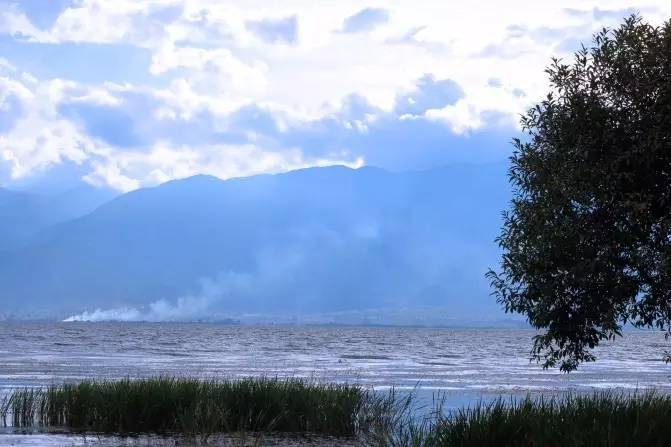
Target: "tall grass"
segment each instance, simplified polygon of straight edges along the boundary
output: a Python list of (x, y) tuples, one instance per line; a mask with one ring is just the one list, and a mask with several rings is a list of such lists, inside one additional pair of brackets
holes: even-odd
[(46, 389), (25, 389), (15, 391), (9, 399), (14, 426), (31, 426), (66, 427), (73, 430), (124, 434), (133, 433), (164, 433), (203, 434), (219, 432), (253, 432), (257, 431), (306, 432), (342, 436), (354, 436), (359, 426), (361, 409), (372, 396), (361, 387), (345, 384), (320, 384), (298, 379), (282, 380), (262, 378), (256, 379), (202, 381), (194, 379), (154, 378), (150, 379), (108, 381), (92, 381), (54, 386)]
[(417, 419), (406, 417), (388, 433), (386, 440), (377, 444), (397, 447), (534, 447), (538, 446), (557, 447), (571, 446), (580, 447), (671, 446), (671, 396), (652, 393), (632, 395), (609, 392), (586, 395), (570, 395), (559, 398), (530, 398), (507, 400), (500, 398), (490, 403), (482, 403), (450, 413), (439, 411), (429, 418)]
[(399, 396), (393, 390), (385, 395), (355, 385), (341, 384), (323, 384), (297, 379), (255, 379), (203, 381), (187, 379), (153, 378), (140, 380), (92, 381), (61, 385), (43, 389), (21, 389), (0, 400), (0, 419), (12, 418), (14, 426), (31, 427), (36, 425), (66, 428), (75, 431), (121, 434), (148, 433), (194, 435), (206, 440), (212, 433), (261, 433), (278, 432), (309, 433), (356, 439), (363, 445), (379, 447), (444, 447), (499, 446), (503, 447), (570, 446), (602, 447), (637, 446), (671, 446), (671, 396), (652, 393), (634, 394), (600, 393), (589, 395), (570, 395), (559, 398), (500, 399), (451, 412), (442, 411), (446, 396), (439, 396), (425, 416), (420, 417), (411, 395)]
[(3, 426), (7, 426), (7, 418), (10, 410), (11, 404), (11, 394), (7, 394), (3, 393), (4, 394), (0, 394), (0, 422)]

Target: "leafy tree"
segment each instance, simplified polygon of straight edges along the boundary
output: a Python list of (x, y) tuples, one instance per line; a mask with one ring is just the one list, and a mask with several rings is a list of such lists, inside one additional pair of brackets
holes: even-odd
[(671, 326), (671, 20), (660, 27), (653, 27), (634, 14), (615, 30), (605, 29), (595, 35), (592, 48), (581, 47), (570, 65), (555, 59), (547, 70), (552, 92), (521, 119), (526, 138), (515, 139), (509, 177), (514, 192), (509, 211), (505, 212), (502, 232), (497, 241), (504, 251), (500, 271), (488, 273), (495, 295), (506, 311), (524, 314), (533, 326), (544, 331), (534, 338), (532, 357), (547, 368), (559, 365), (562, 371), (572, 371), (582, 362), (596, 359), (590, 350), (603, 341), (620, 335), (624, 324), (663, 329), (668, 337)]

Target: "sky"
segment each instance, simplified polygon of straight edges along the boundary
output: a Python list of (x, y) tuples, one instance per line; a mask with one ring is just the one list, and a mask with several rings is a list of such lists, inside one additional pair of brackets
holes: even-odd
[(626, 15), (636, 12), (655, 25), (671, 17), (671, 2), (658, 0), (600, 1), (447, 1), (443, 0), (329, 1), (299, 0), (272, 1), (171, 0), (0, 0), (0, 186), (25, 190), (47, 184), (53, 190), (79, 181), (124, 192), (200, 173), (226, 178), (336, 164), (377, 166), (392, 170), (423, 169), (457, 163), (486, 163), (505, 160), (511, 152), (510, 140), (519, 133), (519, 116), (548, 92), (545, 69), (552, 56), (567, 59), (600, 28), (616, 26)]

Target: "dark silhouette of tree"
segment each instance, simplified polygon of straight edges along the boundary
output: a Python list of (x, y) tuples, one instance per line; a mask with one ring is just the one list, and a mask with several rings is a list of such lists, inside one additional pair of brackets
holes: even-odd
[(534, 338), (532, 357), (547, 368), (559, 365), (562, 371), (572, 371), (582, 362), (596, 359), (591, 350), (602, 341), (621, 335), (622, 325), (631, 324), (640, 327), (656, 327), (669, 333), (671, 321), (671, 20), (660, 27), (653, 27), (634, 14), (615, 30), (604, 29), (594, 36), (592, 48), (581, 47), (571, 65), (555, 59), (547, 70), (552, 88), (546, 99), (529, 111), (521, 120), (526, 135), (524, 139), (515, 139), (509, 177), (514, 192), (510, 210), (505, 212), (502, 232), (497, 241), (504, 251), (500, 271), (488, 273), (495, 295), (506, 311), (524, 314), (535, 328), (544, 330)]

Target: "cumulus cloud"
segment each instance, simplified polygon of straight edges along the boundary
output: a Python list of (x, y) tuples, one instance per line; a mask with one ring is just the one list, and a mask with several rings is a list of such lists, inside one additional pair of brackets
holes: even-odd
[[(615, 24), (634, 7), (655, 24), (671, 15), (671, 5), (653, 0), (639, 0), (605, 9), (595, 2), (572, 1), (542, 5), (526, 0), (502, 7), (497, 3), (468, 4), (411, 2), (394, 4), (393, 14), (374, 3), (362, 10), (359, 2), (347, 0), (312, 9), (306, 2), (269, 4), (261, 10), (238, 0), (59, 1), (41, 9), (29, 2), (6, 2), (0, 5), (0, 46), (4, 57), (0, 69), (0, 183), (6, 187), (72, 162), (89, 182), (108, 183), (125, 190), (200, 171), (229, 176), (329, 163), (368, 163), (390, 168), (416, 168), (464, 160), (478, 163), (493, 158), (490, 148), (499, 137), (504, 145), (516, 131), (515, 118), (545, 94), (547, 83), (543, 69), (552, 55), (565, 56), (600, 27)], [(564, 25), (557, 25), (556, 14), (565, 16)]]
[(208, 174), (224, 179), (264, 173), (278, 173), (313, 166), (326, 166), (338, 164), (353, 167), (363, 166), (363, 158), (357, 157), (330, 158), (323, 156), (308, 157), (300, 149), (264, 150), (252, 144), (232, 145), (219, 144), (196, 147), (188, 146), (171, 146), (169, 142), (159, 142), (147, 151), (119, 151), (93, 164), (93, 170), (83, 178), (91, 184), (102, 186), (107, 185), (122, 191), (129, 191), (142, 186), (152, 186), (177, 178), (183, 178), (199, 174)]
[(268, 67), (263, 62), (257, 61), (245, 62), (234, 56), (232, 52), (226, 48), (208, 49), (189, 47), (176, 47), (168, 44), (153, 54), (150, 72), (157, 75), (177, 70), (185, 70), (189, 73), (183, 77), (188, 84), (189, 89), (205, 94), (216, 92), (229, 98), (237, 98), (263, 87), (266, 82), (265, 73)]
[(82, 164), (105, 152), (106, 145), (80, 131), (74, 123), (59, 114), (57, 105), (73, 84), (57, 80), (41, 83), (28, 76), (23, 76), (19, 73), (18, 79), (0, 78), (0, 96), (3, 108), (10, 113), (9, 118), (5, 115), (3, 131), (0, 135), (0, 163), (4, 165), (5, 181), (17, 179), (38, 173), (65, 162)]
[(24, 111), (24, 105), (32, 96), (31, 92), (21, 83), (7, 78), (0, 78), (0, 132), (6, 132), (12, 129), (17, 121)]
[(418, 79), (413, 90), (398, 96), (396, 100), (396, 109), (399, 114), (405, 114), (420, 115), (431, 109), (441, 109), (447, 106), (454, 104), (460, 99), (464, 97), (464, 93), (461, 87), (454, 81), (450, 79), (436, 79), (434, 75), (427, 74)]
[(3, 2), (0, 6), (0, 30), (18, 39), (32, 39), (39, 38), (43, 40), (48, 40), (48, 36), (34, 25), (28, 17), (14, 3)]
[[(37, 117), (23, 116), (3, 138), (13, 139), (3, 157), (11, 173), (10, 179), (16, 179), (66, 160), (89, 166), (83, 180), (98, 186), (108, 186), (123, 191), (202, 173), (226, 178), (264, 173), (274, 173), (312, 166), (339, 164), (356, 167), (366, 163), (394, 169), (407, 168), (424, 168), (463, 160), (483, 140), (477, 137), (461, 143), (458, 136), (464, 131), (484, 128), (484, 110), (461, 111), (464, 92), (455, 81), (426, 74), (397, 96), (395, 108), (391, 112), (375, 106), (364, 97), (353, 93), (329, 112), (317, 119), (296, 116), (281, 108), (251, 104), (226, 107), (192, 91), (186, 91), (174, 86), (168, 89), (150, 89), (108, 83), (101, 87), (61, 81), (33, 82), (26, 87), (17, 83), (26, 98), (41, 94), (44, 111)], [(54, 135), (28, 132), (42, 114), (50, 118), (49, 126), (57, 125)], [(480, 147), (479, 157), (484, 161), (505, 157), (505, 152)], [(45, 158), (35, 158), (35, 151), (44, 151)], [(456, 107), (454, 112), (445, 111), (449, 107)], [(190, 84), (179, 83), (187, 90)]]

